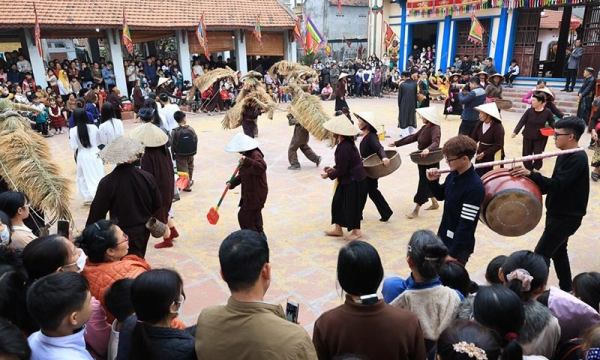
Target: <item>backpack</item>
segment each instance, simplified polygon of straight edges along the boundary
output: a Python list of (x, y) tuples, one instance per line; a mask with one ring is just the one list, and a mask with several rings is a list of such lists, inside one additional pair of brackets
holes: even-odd
[(176, 154), (180, 156), (194, 156), (197, 152), (197, 142), (195, 139), (194, 133), (191, 131), (189, 127), (185, 127), (178, 131), (178, 137), (176, 150)]

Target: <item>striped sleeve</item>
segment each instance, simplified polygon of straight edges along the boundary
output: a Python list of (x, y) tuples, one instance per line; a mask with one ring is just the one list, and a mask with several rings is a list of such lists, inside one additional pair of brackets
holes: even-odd
[(476, 221), (476, 220), (480, 207), (478, 206), (473, 205), (464, 203), (462, 208), (461, 211), (461, 218), (471, 221)]

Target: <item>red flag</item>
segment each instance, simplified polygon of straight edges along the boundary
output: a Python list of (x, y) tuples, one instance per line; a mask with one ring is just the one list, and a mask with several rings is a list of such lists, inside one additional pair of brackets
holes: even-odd
[(294, 28), (293, 31), (293, 35), (298, 44), (304, 49), (305, 47), (304, 38), (303, 40), (301, 29), (301, 19), (302, 18), (298, 17)]
[(365, 50), (362, 44), (360, 44), (360, 45), (357, 52), (357, 56), (358, 58), (362, 58), (363, 53)]
[(129, 28), (126, 22), (125, 9), (124, 7), (123, 10), (123, 33), (122, 35), (123, 39), (123, 43), (127, 50), (130, 55), (133, 55), (134, 51), (134, 45), (131, 37)]
[(253, 31), (254, 36), (256, 37), (259, 42), (260, 46), (264, 45), (263, 44), (262, 39), (262, 34), (260, 22), (260, 17), (257, 17), (257, 21), (255, 27)]
[(351, 41), (347, 40), (344, 36), (343, 38), (343, 42), (345, 42), (347, 44), (348, 48), (351, 48), (351, 43), (352, 45)]
[(205, 56), (208, 60), (210, 58), (210, 54), (208, 48), (208, 44), (206, 30), (204, 15), (204, 12), (203, 12), (199, 23), (196, 32), (200, 45), (204, 48), (205, 52)]
[(476, 17), (474, 13), (472, 13), (471, 18), (471, 24), (469, 33), (468, 38), (468, 40), (476, 44), (481, 44), (483, 47), (483, 35), (485, 31), (485, 30), (483, 26)]
[(33, 3), (35, 18), (35, 42), (38, 49), (39, 55), (42, 58), (43, 54), (41, 42), (41, 31), (38, 19), (38, 16), (35, 4), (35, 2)]
[(337, 7), (339, 12), (342, 12), (342, 0), (337, 0)]
[(388, 47), (390, 46), (392, 42), (396, 35), (392, 30), (390, 26), (385, 21), (384, 23), (386, 27), (386, 31), (384, 39), (385, 46)]

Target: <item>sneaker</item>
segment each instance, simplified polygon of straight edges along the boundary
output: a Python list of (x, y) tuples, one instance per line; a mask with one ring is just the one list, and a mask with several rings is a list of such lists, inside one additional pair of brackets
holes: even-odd
[(288, 170), (301, 170), (301, 166), (299, 165), (290, 165), (288, 168)]
[(317, 157), (316, 166), (319, 167), (320, 163), (321, 165), (322, 157), (320, 156)]

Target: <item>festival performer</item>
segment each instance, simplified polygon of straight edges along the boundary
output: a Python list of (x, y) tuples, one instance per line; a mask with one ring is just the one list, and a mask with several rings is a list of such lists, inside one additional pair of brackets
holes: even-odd
[[(375, 121), (373, 112), (362, 112), (360, 113), (354, 113), (354, 114), (358, 120), (359, 129), (363, 131), (363, 134), (360, 145), (360, 153), (363, 159), (375, 154), (379, 156), (384, 166), (389, 166), (390, 161), (387, 157), (383, 147), (381, 144), (377, 135), (377, 129), (371, 124)], [(365, 198), (364, 201), (365, 203), (367, 194), (371, 200), (372, 200), (381, 216), (380, 221), (387, 222), (393, 213), (390, 207), (378, 188), (378, 179), (366, 177), (367, 193), (364, 194)]]
[(145, 225), (162, 206), (162, 197), (154, 176), (148, 172), (140, 169), (135, 165), (144, 151), (144, 146), (137, 140), (130, 138), (118, 137), (106, 146), (98, 155), (105, 163), (116, 164), (114, 170), (103, 178), (98, 185), (97, 195), (92, 203), (86, 223), (86, 227), (100, 220), (106, 219), (106, 214), (109, 213), (111, 219), (118, 219), (120, 228), (129, 236), (129, 248), (128, 253), (144, 258), (150, 233)]
[(360, 224), (367, 190), (366, 174), (361, 157), (353, 138), (358, 132), (354, 125), (343, 114), (325, 122), (323, 126), (330, 131), (338, 142), (335, 153), (335, 164), (334, 168), (326, 166), (321, 175), (322, 179), (336, 180), (336, 185), (331, 207), (333, 230), (325, 231), (326, 236), (343, 237), (343, 226), (352, 233), (344, 239), (350, 241), (359, 239), (362, 235)]
[(225, 147), (225, 152), (238, 153), (242, 155), (239, 161), (239, 173), (232, 182), (226, 182), (230, 189), (233, 189), (239, 185), (242, 185), (240, 204), (240, 209), (238, 213), (238, 222), (242, 230), (248, 229), (259, 233), (266, 242), (267, 238), (263, 226), (262, 210), (264, 207), (268, 193), (267, 175), (266, 177), (267, 164), (264, 159), (264, 155), (259, 148), (260, 143), (253, 138), (242, 133), (238, 133)]
[(487, 103), (494, 102), (498, 99), (502, 99), (502, 91), (503, 89), (501, 84), (504, 82), (504, 77), (500, 74), (497, 73), (490, 76), (489, 82), (485, 88), (486, 100)]
[[(563, 112), (558, 108), (554, 102), (554, 93), (548, 87), (544, 87), (539, 89), (535, 89), (531, 92), (534, 94), (542, 94), (545, 98), (544, 107), (550, 110), (554, 116), (555, 121), (561, 119), (565, 116)], [(529, 99), (529, 103), (531, 104), (531, 99)]]
[[(417, 142), (417, 147), (421, 151), (421, 157), (427, 157), (432, 150), (437, 150), (440, 146), (441, 129), (440, 127), (441, 121), (435, 107), (416, 109), (417, 113), (421, 118), (424, 125), (414, 134), (389, 144), (390, 147), (398, 147)], [(419, 177), (418, 188), (413, 200), (416, 205), (414, 210), (406, 215), (409, 220), (418, 217), (421, 206), (431, 199), (432, 203), (426, 210), (435, 210), (439, 208), (439, 204), (429, 188), (429, 184), (426, 173), (429, 168), (439, 168), (439, 162), (429, 165), (418, 165)]]
[[(545, 99), (544, 95), (538, 94), (532, 95), (532, 108), (526, 110), (510, 137), (514, 138), (524, 126), (523, 135), (522, 155), (524, 156), (542, 153), (546, 146), (548, 138), (542, 135), (540, 129), (546, 126), (554, 127), (555, 121), (553, 116), (550, 110), (544, 107), (544, 103)], [(540, 159), (532, 162), (528, 161), (523, 163), (528, 170), (540, 170), (544, 162)]]
[(252, 138), (258, 137), (258, 131), (257, 120), (259, 116), (263, 113), (262, 109), (254, 103), (249, 102), (244, 105), (242, 114), (243, 118), (242, 126), (244, 134)]
[(462, 106), (459, 100), (459, 92), (461, 91), (460, 82), (461, 78), (461, 74), (453, 73), (450, 77), (450, 83), (447, 97), (444, 103), (444, 114), (446, 120), (448, 115), (462, 115)]
[(398, 42), (397, 40), (393, 40), (392, 44), (393, 45), (388, 48), (388, 53), (390, 58), (390, 62), (389, 67), (390, 69), (398, 66), (398, 61), (399, 47)]
[(401, 76), (407, 79), (400, 84), (398, 92), (398, 103), (399, 111), (398, 126), (401, 130), (401, 137), (403, 137), (414, 134), (416, 126), (417, 89), (417, 85), (416, 80), (418, 75), (416, 70), (411, 73), (407, 72), (403, 72)]
[[(141, 169), (146, 171), (153, 175), (155, 179), (161, 195), (161, 207), (155, 212), (154, 217), (162, 223), (167, 225), (168, 229), (163, 236), (163, 242), (153, 246), (157, 249), (165, 248), (173, 246), (173, 240), (179, 236), (173, 220), (169, 215), (174, 195), (174, 172), (172, 159), (167, 147), (168, 136), (162, 129), (155, 125), (149, 122), (137, 127), (129, 133), (129, 137), (139, 141), (145, 146), (145, 152), (141, 160)], [(139, 111), (138, 115), (144, 122), (152, 120), (155, 111), (150, 111), (150, 108), (144, 108)]]
[(444, 201), (444, 210), (437, 234), (449, 250), (447, 261), (455, 261), (465, 266), (474, 250), (475, 242), (475, 234), (481, 205), (485, 195), (485, 190), (480, 177), (475, 171), (471, 161), (476, 152), (477, 146), (474, 140), (467, 136), (459, 135), (448, 140), (444, 145), (442, 151), (447, 163), (452, 171), (446, 178), (444, 184), (439, 183), (440, 175), (435, 167), (426, 171), (430, 189), (437, 200)]
[(484, 71), (481, 71), (476, 74), (479, 79), (479, 84), (481, 88), (485, 90), (487, 88), (488, 84), (489, 74)]
[[(527, 176), (539, 186), (543, 194), (547, 194), (546, 199), (546, 219), (544, 231), (534, 251), (544, 256), (548, 266), (550, 266), (550, 260), (553, 260), (559, 282), (559, 286), (563, 291), (572, 292), (572, 277), (567, 249), (569, 237), (577, 231), (586, 213), (590, 189), (588, 175), (588, 158), (585, 151), (558, 156), (551, 178), (521, 166), (516, 167), (509, 173), (514, 176)], [(579, 147), (578, 142), (586, 127), (585, 121), (576, 117), (567, 117), (556, 123), (554, 136), (555, 146), (561, 150), (575, 149)]]
[(342, 72), (339, 76), (336, 93), (335, 106), (335, 111), (339, 111), (343, 108), (349, 108), (349, 107), (346, 101), (346, 88), (348, 73)]
[(297, 151), (299, 148), (309, 160), (315, 163), (317, 167), (320, 165), (322, 158), (316, 154), (308, 144), (309, 138), (309, 132), (294, 118), (292, 114), (288, 114), (287, 116), (290, 126), (294, 126), (294, 131), (288, 150), (288, 158), (290, 165), (287, 170), (300, 170), (301, 166), (298, 160)]
[[(504, 159), (504, 141), (505, 131), (502, 124), (501, 117), (496, 104), (494, 102), (481, 105), (475, 108), (479, 113), (479, 118), (480, 122), (476, 125), (472, 136), (473, 140), (478, 143), (476, 158), (476, 163), (481, 163), (494, 161)], [(475, 171), (482, 176), (494, 168), (488, 167), (486, 168), (479, 168)], [(492, 86), (487, 87), (491, 88)]]

